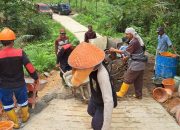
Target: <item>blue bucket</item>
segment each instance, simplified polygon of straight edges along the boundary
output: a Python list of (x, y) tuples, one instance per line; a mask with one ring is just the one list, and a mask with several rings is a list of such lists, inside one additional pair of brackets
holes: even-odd
[(167, 57), (159, 55), (157, 55), (156, 58), (155, 73), (156, 76), (158, 77), (169, 78), (173, 78), (176, 74), (177, 70), (177, 66), (178, 62), (177, 58)]

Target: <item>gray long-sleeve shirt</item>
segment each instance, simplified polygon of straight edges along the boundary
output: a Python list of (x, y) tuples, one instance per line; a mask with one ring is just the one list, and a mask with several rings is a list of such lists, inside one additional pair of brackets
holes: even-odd
[(109, 130), (110, 128), (112, 115), (113, 109), (114, 104), (113, 99), (111, 84), (110, 82), (109, 75), (105, 67), (101, 64), (98, 69), (97, 77), (98, 81), (102, 94), (102, 96), (104, 104), (104, 119), (103, 123), (102, 130)]

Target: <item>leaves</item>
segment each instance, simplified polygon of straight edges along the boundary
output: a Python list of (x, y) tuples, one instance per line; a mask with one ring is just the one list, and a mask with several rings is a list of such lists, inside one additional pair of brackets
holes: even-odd
[(88, 25), (89, 23), (93, 24), (94, 29), (98, 31), (98, 33), (109, 36), (114, 37), (122, 35), (119, 33), (124, 33), (125, 28), (131, 26), (135, 28), (141, 35), (146, 44), (147, 47), (150, 53), (155, 54), (155, 52), (157, 44), (157, 36), (156, 29), (160, 26), (166, 27), (165, 28), (166, 32), (176, 47), (179, 54), (180, 54), (180, 48), (178, 44), (180, 44), (180, 28), (178, 27), (180, 16), (180, 2), (177, 0), (135, 0), (137, 1), (131, 0), (99, 0), (97, 12), (96, 11), (94, 7), (94, 2), (90, 1), (85, 1), (87, 2), (83, 5), (89, 5), (75, 18), (84, 25)]

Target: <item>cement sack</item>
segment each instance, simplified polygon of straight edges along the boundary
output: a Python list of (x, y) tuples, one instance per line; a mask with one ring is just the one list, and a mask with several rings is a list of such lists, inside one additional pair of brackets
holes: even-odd
[(101, 37), (94, 39), (90, 39), (89, 41), (90, 43), (95, 45), (99, 48), (103, 50), (105, 50), (107, 46), (107, 37), (105, 36), (106, 37)]
[(110, 49), (111, 47), (116, 48), (118, 48), (118, 50), (120, 46), (124, 44), (123, 43), (121, 39), (117, 38), (108, 38), (107, 43), (107, 48)]

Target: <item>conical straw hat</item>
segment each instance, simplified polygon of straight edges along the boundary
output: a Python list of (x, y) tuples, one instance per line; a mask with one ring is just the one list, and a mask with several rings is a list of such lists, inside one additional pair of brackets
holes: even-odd
[(68, 63), (71, 67), (79, 69), (85, 69), (94, 67), (99, 64), (104, 60), (105, 56), (104, 50), (103, 52), (102, 50), (98, 48), (94, 45), (84, 42), (83, 42), (79, 44), (73, 51), (70, 55), (68, 59)]

